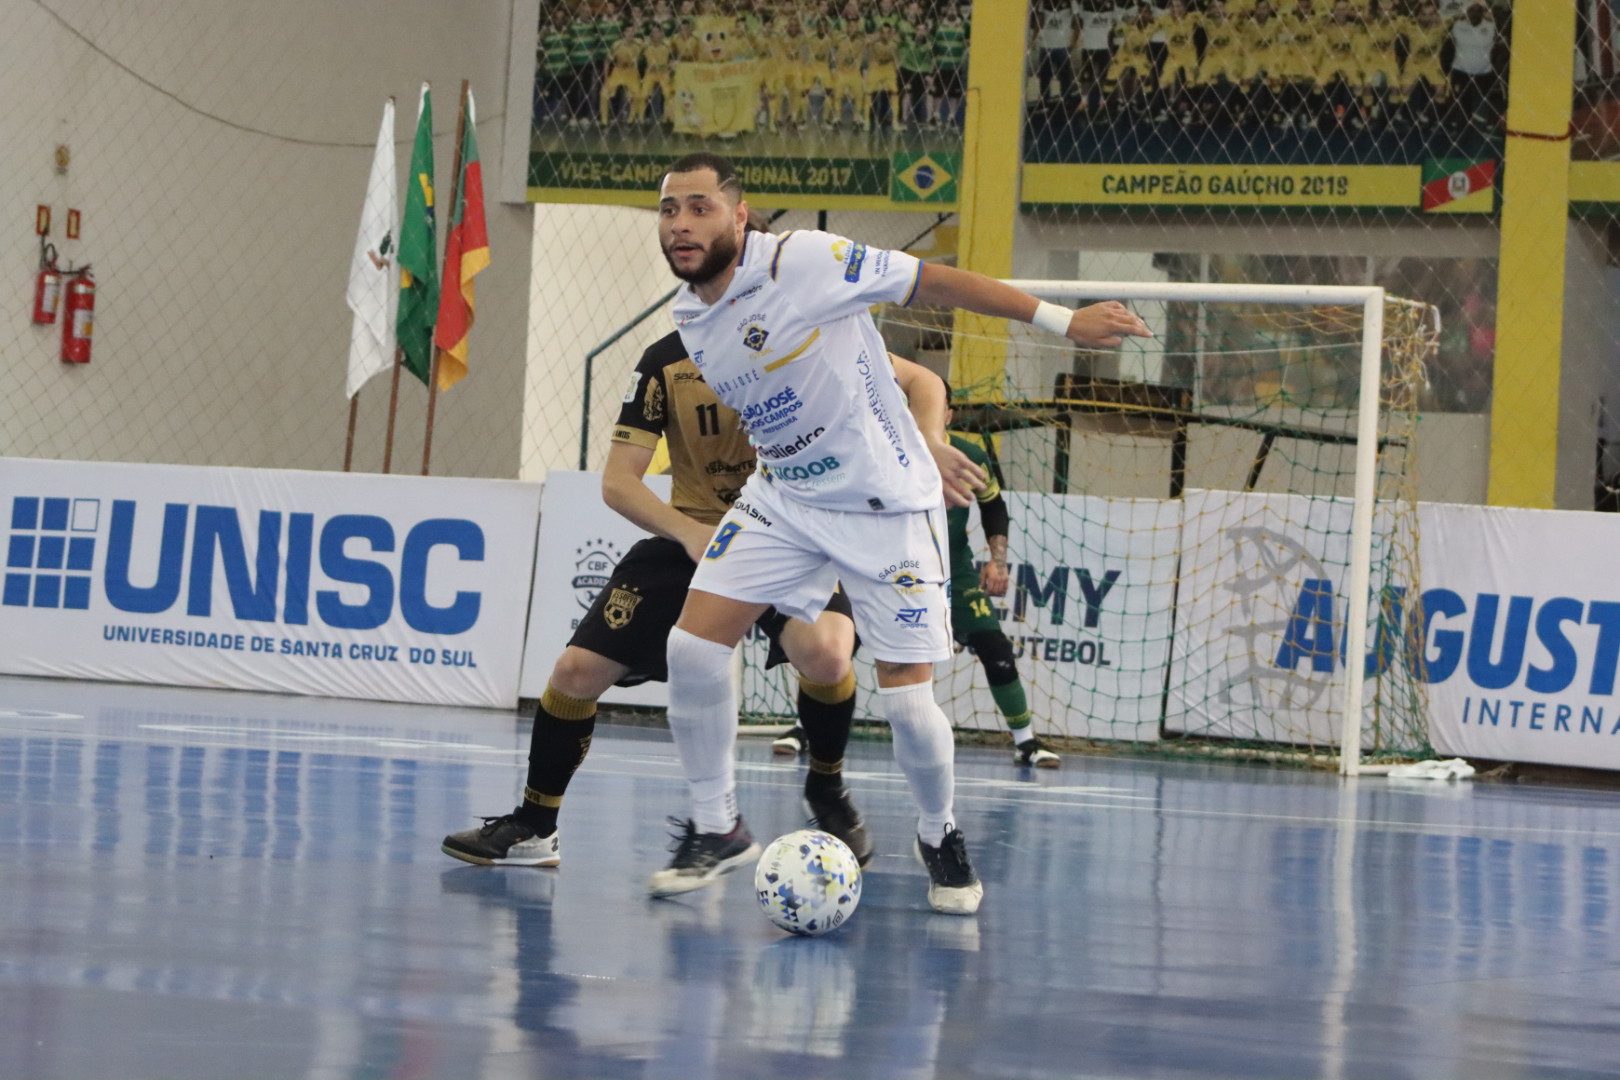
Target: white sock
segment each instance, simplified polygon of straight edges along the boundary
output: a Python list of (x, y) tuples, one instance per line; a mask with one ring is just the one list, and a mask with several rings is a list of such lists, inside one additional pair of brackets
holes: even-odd
[(906, 778), (919, 808), (918, 835), (931, 846), (938, 846), (944, 836), (953, 826), (954, 772), (954, 738), (948, 719), (934, 700), (932, 682), (925, 682), (909, 686), (882, 688), (878, 691), (884, 714), (893, 731), (895, 760)]
[(734, 766), (738, 719), (731, 678), (732, 648), (703, 639), (676, 627), (670, 631), (667, 647), (669, 698), (668, 719), (694, 805), (693, 820), (698, 833), (728, 833), (736, 822)]

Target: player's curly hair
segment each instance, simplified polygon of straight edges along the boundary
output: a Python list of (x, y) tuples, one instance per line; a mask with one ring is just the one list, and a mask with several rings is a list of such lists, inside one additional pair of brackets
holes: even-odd
[(740, 201), (743, 196), (742, 180), (735, 166), (729, 159), (714, 153), (701, 151), (689, 154), (676, 161), (667, 171), (666, 175), (694, 172), (703, 169), (709, 169), (715, 172), (720, 190), (728, 193), (734, 201)]

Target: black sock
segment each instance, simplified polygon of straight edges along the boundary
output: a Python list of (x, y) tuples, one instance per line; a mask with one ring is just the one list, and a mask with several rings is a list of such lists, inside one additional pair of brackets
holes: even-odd
[(572, 698), (555, 690), (548, 684), (536, 710), (532, 732), (528, 771), (522, 801), (515, 812), (518, 818), (543, 837), (555, 832), (561, 802), (571, 778), (582, 764), (588, 752), (594, 730), (596, 711), (596, 700)]
[(850, 735), (855, 707), (855, 682), (851, 670), (837, 685), (812, 683), (801, 676), (798, 700), (800, 723), (805, 732), (810, 754), (810, 770), (806, 779), (806, 790), (821, 786), (834, 787), (842, 785), (841, 770)]

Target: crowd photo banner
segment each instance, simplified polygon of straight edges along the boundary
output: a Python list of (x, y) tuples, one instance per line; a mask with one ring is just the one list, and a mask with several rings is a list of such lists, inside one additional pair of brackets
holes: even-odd
[(514, 481), (425, 478), (279, 470), (71, 462), (0, 458), (0, 519), (6, 530), (0, 597), (0, 673), (251, 690), (440, 705), (510, 707), (516, 704), (540, 487)]
[(1620, 705), (1615, 696), (1617, 664), (1620, 660), (1620, 581), (1602, 571), (1620, 550), (1620, 518), (1607, 514), (1436, 504), (1423, 504), (1421, 512), (1423, 593), (1412, 617), (1421, 619), (1421, 657), (1411, 658), (1429, 684), (1430, 730), (1435, 749), (1442, 755), (1620, 770)]

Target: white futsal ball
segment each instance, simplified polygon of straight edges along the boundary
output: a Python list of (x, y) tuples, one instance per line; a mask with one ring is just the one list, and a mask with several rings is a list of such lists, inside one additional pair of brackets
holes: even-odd
[(780, 929), (799, 936), (817, 936), (838, 928), (851, 917), (860, 899), (862, 874), (856, 857), (844, 842), (826, 832), (807, 829), (786, 834), (770, 843), (758, 861), (755, 874), (756, 895), (768, 919)]

